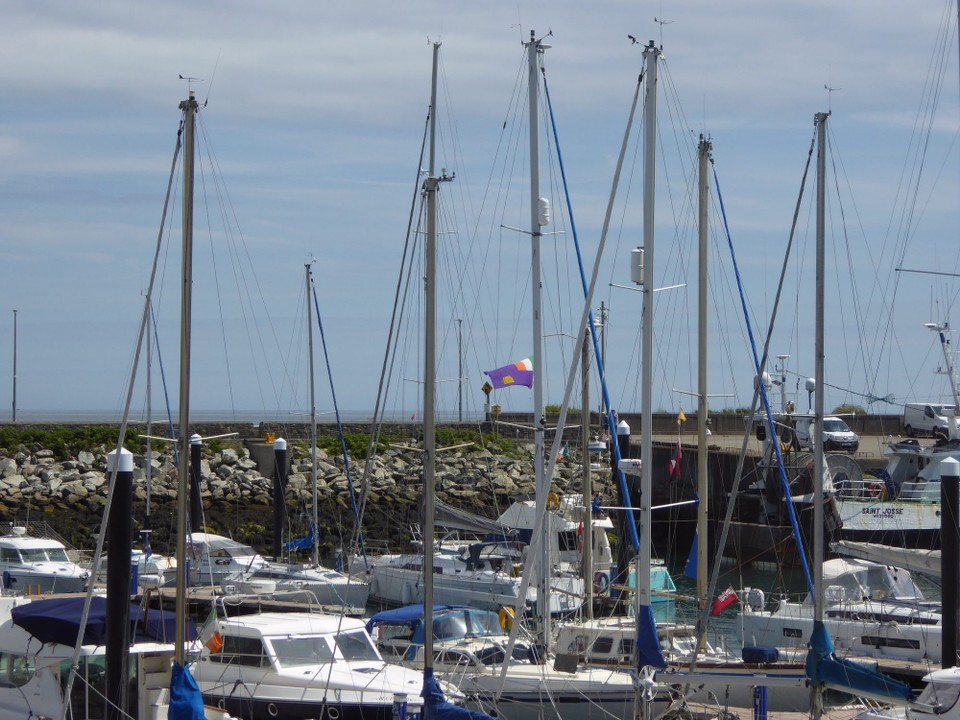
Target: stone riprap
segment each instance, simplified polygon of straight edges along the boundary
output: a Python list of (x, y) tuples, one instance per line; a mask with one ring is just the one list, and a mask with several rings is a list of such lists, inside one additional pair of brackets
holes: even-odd
[[(11, 457), (0, 457), (0, 521), (44, 520), (77, 548), (91, 548), (99, 531), (108, 492), (107, 447), (79, 452), (75, 458), (58, 462), (50, 449), (20, 446)], [(246, 449), (229, 447), (213, 453), (206, 450), (202, 462), (202, 495), (205, 528), (209, 531), (228, 535), (266, 551), (271, 546), (273, 527), (273, 480), (264, 476)], [(460, 450), (441, 454), (435, 472), (438, 499), (487, 517), (494, 517), (519, 496), (532, 496), (535, 491), (532, 458), (517, 459), (483, 450)], [(419, 504), (422, 493), (422, 465), (419, 451), (390, 449), (373, 459), (368, 478), (368, 492), (363, 527), (368, 543), (383, 543), (394, 548), (404, 547), (410, 538), (410, 526), (419, 521)], [(343, 458), (317, 450), (317, 504), (322, 546), (328, 551), (351, 538), (355, 526), (348, 478)], [(176, 527), (177, 473), (172, 454), (153, 452), (151, 478), (151, 521), (154, 550), (166, 552)], [(290, 538), (304, 534), (312, 517), (312, 465), (309, 451), (293, 445), (285, 498)], [(135, 528), (144, 527), (147, 496), (145, 455), (135, 453), (134, 490)], [(560, 493), (579, 492), (582, 473), (578, 463), (564, 458), (556, 467), (551, 490)], [(350, 477), (359, 498), (365, 462), (350, 460)], [(609, 485), (609, 472), (593, 472), (596, 491), (601, 492)]]

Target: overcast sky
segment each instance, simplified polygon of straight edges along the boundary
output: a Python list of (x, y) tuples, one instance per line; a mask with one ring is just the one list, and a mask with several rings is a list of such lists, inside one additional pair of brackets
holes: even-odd
[[(309, 406), (300, 394), (305, 372), (295, 359), (304, 262), (312, 256), (332, 373), (341, 411), (367, 412), (374, 406), (429, 96), (430, 42), (441, 41), (444, 120), (456, 182), (472, 213), (481, 214), (491, 196), (492, 163), (523, 79), (523, 39), (552, 32), (545, 61), (577, 226), (588, 264), (593, 262), (619, 148), (648, 39), (663, 47), (661, 141), (692, 153), (701, 132), (711, 137), (720, 187), (759, 332), (766, 330), (816, 113), (831, 109), (832, 172), (837, 175), (830, 221), (827, 404), (868, 404), (864, 394), (894, 395), (897, 403), (944, 393), (939, 347), (922, 323), (949, 318), (956, 280), (894, 271), (895, 267), (957, 272), (958, 98), (956, 8), (945, 2), (6, 2), (0, 27), (0, 419), (12, 411), (13, 310), (17, 310), (17, 413), (121, 409), (188, 76), (202, 104), (203, 179), (197, 179), (197, 294), (193, 409), (292, 412)], [(636, 408), (639, 294), (626, 298), (608, 283), (629, 284), (628, 251), (641, 242), (639, 171), (619, 199), (634, 209), (617, 211), (616, 261), (608, 260), (594, 306), (612, 306), (610, 371), (615, 405)], [(530, 355), (529, 324), (501, 311), (475, 330), (476, 306), (490, 292), (505, 294), (503, 266), (484, 263), (487, 278), (498, 272), (501, 289), (465, 298), (440, 323), (463, 320), (467, 407), (476, 410), (483, 370)], [(738, 325), (739, 299), (728, 286), (713, 298), (710, 390), (712, 407), (742, 407), (750, 402), (750, 355)], [(813, 275), (793, 269), (772, 354), (788, 354), (791, 390), (812, 371)], [(683, 335), (675, 354), (658, 353), (656, 408), (696, 404), (674, 392), (696, 381), (686, 309), (674, 309), (658, 331), (663, 343)], [(172, 401), (176, 402), (178, 262), (175, 241), (163, 264), (162, 360)], [(669, 243), (680, 234), (671, 182), (658, 180), (658, 237)], [(696, 281), (695, 265), (678, 250), (657, 250), (668, 276), (660, 283)], [(207, 216), (228, 216), (237, 251), (211, 260), (222, 231), (208, 230)], [(245, 308), (209, 276), (243, 275), (240, 283), (255, 299)], [(397, 412), (415, 412), (416, 377), (397, 380)], [(482, 245), (488, 240), (471, 229), (500, 220), (463, 220), (457, 239)], [(530, 406), (529, 392), (512, 390), (497, 400), (517, 410)], [(563, 363), (552, 364), (549, 402), (560, 403)], [(716, 227), (714, 262), (726, 262), (726, 240)], [(440, 401), (447, 412), (456, 409), (455, 393), (446, 387)], [(446, 334), (444, 376), (456, 375)], [(331, 409), (329, 390), (317, 391), (321, 412)], [(509, 292), (530, 292), (522, 271)], [(812, 245), (800, 245), (801, 265), (812, 262)], [(809, 235), (813, 221), (805, 209), (801, 234)], [(328, 386), (318, 349), (318, 384)], [(896, 404), (874, 404), (872, 410), (897, 412)]]

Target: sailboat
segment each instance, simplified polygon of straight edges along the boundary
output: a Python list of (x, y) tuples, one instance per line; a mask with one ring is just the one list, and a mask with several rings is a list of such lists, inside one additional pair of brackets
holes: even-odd
[[(815, 120), (817, 147), (816, 248), (816, 289), (815, 372), (814, 440), (814, 458), (812, 464), (812, 548), (809, 562), (805, 553), (793, 504), (788, 505), (789, 516), (798, 549), (797, 555), (803, 569), (812, 601), (812, 631), (808, 640), (805, 667), (811, 690), (809, 709), (813, 718), (819, 718), (823, 712), (825, 690), (835, 690), (863, 697), (902, 701), (910, 695), (909, 687), (859, 664), (836, 655), (825, 617), (824, 517), (829, 495), (826, 490), (829, 485), (829, 471), (824, 458), (823, 427), (823, 393), (818, 390), (824, 388), (824, 307), (826, 127), (828, 113), (817, 113)], [(754, 408), (758, 397), (762, 399), (769, 436), (775, 438), (777, 434), (764, 385), (760, 380), (766, 352), (765, 346), (763, 360), (753, 352), (757, 377)], [(782, 485), (787, 485), (779, 443), (773, 443), (773, 451), (777, 455)]]
[[(195, 720), (230, 717), (222, 710), (205, 706), (185, 662), (187, 650), (194, 637), (185, 615), (183, 562), (178, 567), (178, 606), (175, 614), (154, 610), (147, 611), (129, 604), (129, 563), (115, 562), (130, 552), (133, 461), (131, 453), (122, 447), (136, 372), (132, 372), (117, 448), (110, 456), (110, 488), (105, 509), (104, 528), (111, 519), (110, 548), (115, 561), (108, 566), (108, 598), (94, 597), (91, 587), (85, 597), (54, 600), (0, 597), (0, 652), (7, 660), (6, 682), (0, 683), (0, 709), (4, 716), (118, 718), (121, 712), (140, 720)], [(183, 313), (185, 342), (181, 356), (181, 429), (185, 431), (188, 422), (190, 248), (192, 232), (193, 144), (197, 102), (192, 91), (188, 99), (179, 105), (183, 112), (184, 174), (184, 256)], [(106, 533), (101, 531), (94, 558), (95, 567), (101, 560)], [(186, 472), (180, 471), (180, 501), (185, 502)], [(144, 337), (148, 311), (145, 307), (136, 357)], [(157, 274), (154, 266), (147, 303)], [(186, 506), (182, 504), (180, 517), (185, 520)], [(181, 552), (185, 526), (180, 528)], [(181, 148), (178, 134), (175, 160)]]
[[(544, 423), (536, 423), (534, 463), (537, 482), (536, 510), (519, 592), (500, 613), (500, 623), (511, 630), (510, 638), (469, 639), (475, 653), (459, 644), (463, 638), (435, 643), (434, 636), (450, 637), (433, 623), (435, 591), (439, 576), (428, 571), (422, 577), (424, 604), (404, 611), (406, 622), (418, 621), (426, 630), (417, 634), (423, 643), (404, 654), (415, 664), (422, 663), (426, 678), (441, 676), (455, 683), (471, 708), (516, 720), (547, 718), (629, 717), (633, 712), (637, 695), (634, 675), (618, 669), (580, 667), (575, 656), (554, 654), (550, 626), (550, 594), (554, 580), (545, 540), (549, 484), (544, 464)], [(436, 500), (434, 496), (434, 458), (436, 451), (434, 420), (435, 290), (433, 195), (442, 179), (434, 177), (432, 148), (429, 174), (426, 184), (428, 205), (426, 271), (426, 340), (423, 418), (424, 438), (424, 515), (422, 567), (429, 568), (436, 563), (433, 537)], [(534, 352), (542, 346), (540, 319), (539, 243), (547, 220), (538, 186), (537, 97), (541, 57), (548, 46), (532, 33), (526, 47), (529, 84), (531, 183), (531, 226), (534, 302)], [(526, 603), (533, 573), (537, 574), (536, 609), (537, 630), (522, 650), (516, 643), (517, 634), (526, 621)], [(533, 374), (536, 417), (543, 416), (543, 385), (538, 373)], [(489, 647), (479, 647), (489, 640)]]
[[(532, 650), (526, 662), (514, 660), (514, 649), (521, 622), (513, 622), (509, 639), (500, 660), (461, 675), (460, 689), (483, 708), (491, 708), (511, 720), (544, 717), (585, 718), (601, 713), (625, 718), (633, 714), (638, 697), (632, 674), (614, 669), (579, 665), (576, 655), (554, 653), (550, 616), (546, 599), (549, 591), (550, 571), (547, 537), (549, 532), (547, 507), (552, 466), (555, 461), (557, 439), (552, 453), (545, 453), (545, 424), (542, 420), (544, 409), (542, 372), (536, 371), (533, 380), (534, 412), (534, 464), (536, 480), (536, 515), (528, 557), (536, 557), (535, 562), (524, 568), (524, 587), (531, 582), (531, 569), (537, 573), (537, 626), (534, 641), (541, 646)], [(533, 357), (542, 357), (542, 310), (540, 268), (540, 244), (544, 226), (549, 222), (546, 201), (541, 198), (539, 184), (538, 99), (542, 57), (548, 46), (532, 32), (526, 46), (528, 74), (528, 111), (530, 126), (530, 226), (532, 269)], [(568, 377), (568, 389), (558, 425), (562, 427), (573, 376), (572, 370)], [(581, 342), (587, 325), (585, 318), (580, 324)], [(647, 700), (653, 700), (652, 687), (646, 684)], [(518, 606), (514, 608), (518, 620), (524, 608)], [(669, 701), (669, 695), (658, 695), (658, 700)], [(550, 459), (549, 467), (544, 466), (547, 455)], [(541, 664), (531, 663), (529, 659), (538, 659)], [(589, 300), (583, 312), (589, 313)]]

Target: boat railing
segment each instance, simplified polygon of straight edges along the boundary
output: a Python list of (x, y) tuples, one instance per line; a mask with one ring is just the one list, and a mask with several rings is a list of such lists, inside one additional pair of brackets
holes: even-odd
[(76, 548), (70, 543), (60, 534), (46, 521), (19, 521), (16, 520), (3, 523), (0, 527), (4, 527), (3, 534), (13, 534), (13, 528), (18, 527), (25, 528), (26, 535), (36, 538), (54, 540), (64, 545), (68, 552), (72, 551), (76, 552)]
[(861, 478), (847, 478), (841, 483), (835, 484), (835, 496), (840, 499), (849, 499), (873, 501), (878, 501), (886, 499), (888, 494), (884, 483), (880, 478), (866, 476)]
[(939, 502), (940, 498), (940, 487), (939, 482), (931, 482), (924, 480), (916, 480), (912, 481), (907, 481), (902, 484), (897, 499), (904, 501), (925, 502)]
[(225, 594), (216, 596), (213, 601), (217, 610), (218, 617), (226, 618), (230, 616), (229, 610), (235, 610), (240, 607), (247, 608), (254, 607), (257, 613), (266, 609), (277, 610), (293, 610), (311, 613), (325, 613), (330, 609), (320, 603), (315, 593), (301, 588), (295, 590), (275, 591), (267, 593), (245, 593)]

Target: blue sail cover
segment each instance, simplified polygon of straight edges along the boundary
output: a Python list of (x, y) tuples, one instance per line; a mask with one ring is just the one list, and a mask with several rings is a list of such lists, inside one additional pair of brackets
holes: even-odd
[(637, 623), (637, 645), (638, 667), (642, 668), (648, 666), (663, 670), (667, 665), (661, 650), (652, 608), (650, 605), (638, 607)]
[(175, 662), (172, 667), (171, 677), (170, 698), (168, 709), (168, 720), (204, 720), (205, 716), (203, 699), (199, 688), (188, 668)]
[(695, 580), (697, 579), (698, 561), (698, 534), (696, 531), (690, 548), (684, 570), (684, 575), (689, 578)]
[(496, 720), (483, 713), (453, 704), (445, 699), (443, 692), (431, 668), (425, 668), (423, 686), (421, 694), (423, 698), (423, 720)]
[(300, 551), (312, 549), (314, 545), (317, 534), (315, 525), (311, 523), (310, 526), (308, 535), (305, 537), (292, 540), (285, 543), (285, 549), (288, 551)]
[(873, 697), (883, 697), (895, 699), (909, 699), (912, 695), (912, 690), (908, 685), (858, 664), (836, 656), (830, 636), (822, 622), (816, 620), (811, 637), (806, 663), (806, 673), (811, 682), (816, 685), (828, 685), (833, 688), (849, 690), (852, 694), (864, 694)]
[[(416, 604), (380, 612), (373, 615), (368, 621), (366, 625), (367, 632), (371, 632), (375, 625), (379, 624), (394, 625), (407, 625), (412, 628), (416, 627), (423, 618), (424, 610), (424, 604)], [(466, 609), (468, 606), (463, 606), (440, 604), (434, 604), (433, 609), (435, 614), (443, 611), (457, 609)]]
[[(85, 598), (81, 597), (39, 599), (14, 607), (11, 612), (13, 623), (22, 628), (43, 643), (56, 643), (71, 646), (77, 643)], [(172, 642), (175, 635), (175, 613), (156, 609), (143, 610), (139, 605), (131, 604), (130, 619), (133, 639), (145, 638), (162, 642)], [(106, 599), (102, 596), (93, 596), (91, 602), (88, 617), (81, 644), (98, 646), (105, 644), (107, 619)], [(187, 629), (188, 640), (197, 637), (191, 622)]]

